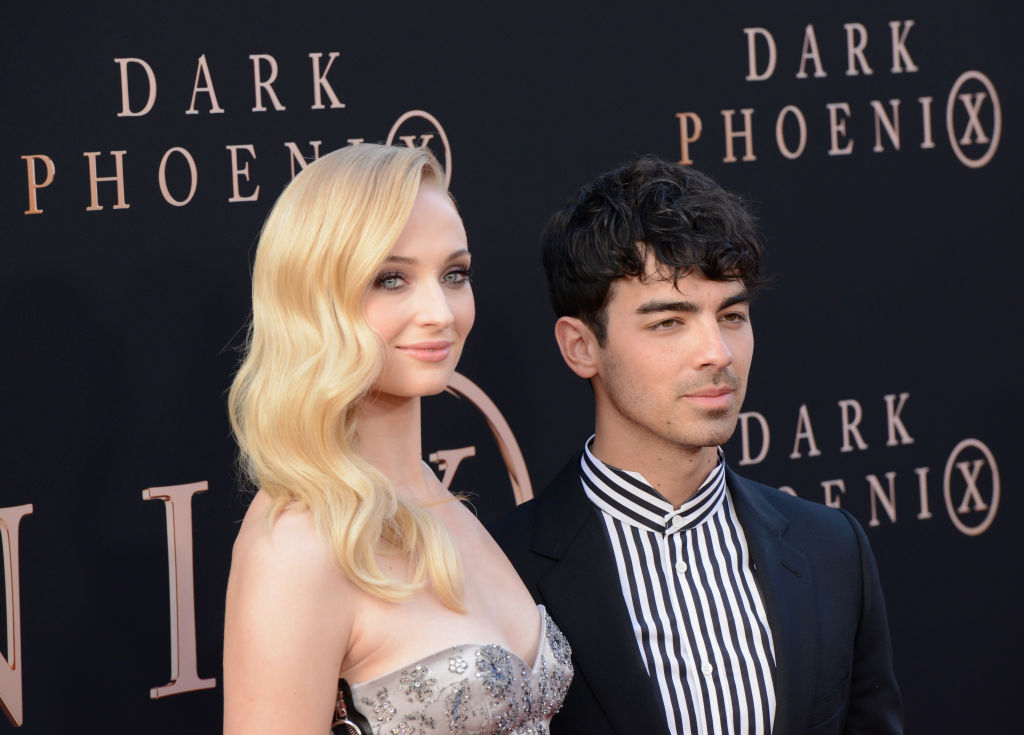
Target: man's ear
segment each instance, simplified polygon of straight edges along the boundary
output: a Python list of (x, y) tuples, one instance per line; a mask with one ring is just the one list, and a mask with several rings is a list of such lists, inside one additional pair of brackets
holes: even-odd
[(564, 360), (571, 370), (582, 378), (589, 379), (598, 373), (598, 342), (591, 329), (579, 319), (574, 317), (564, 316), (558, 319), (555, 325), (555, 337)]

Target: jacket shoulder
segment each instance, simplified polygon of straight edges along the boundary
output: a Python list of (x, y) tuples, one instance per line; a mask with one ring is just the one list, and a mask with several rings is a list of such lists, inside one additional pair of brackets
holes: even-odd
[[(786, 536), (790, 538), (803, 538), (827, 546), (834, 544), (846, 545), (852, 542), (862, 546), (867, 540), (860, 525), (847, 511), (795, 496), (771, 486), (737, 475), (729, 469), (728, 482), (734, 499), (740, 507), (741, 516), (749, 517), (751, 508), (759, 518), (771, 518), (783, 524)], [(748, 506), (745, 514), (743, 506)]]
[(517, 506), (508, 512), (487, 524), (486, 528), (502, 547), (518, 539), (528, 544), (536, 514), (537, 498), (533, 498)]

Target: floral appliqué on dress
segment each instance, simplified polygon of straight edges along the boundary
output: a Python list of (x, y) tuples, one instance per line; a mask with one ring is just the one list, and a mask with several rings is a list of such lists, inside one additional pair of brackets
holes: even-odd
[(542, 635), (534, 666), (498, 645), (461, 645), (433, 654), (400, 670), (351, 687), (357, 706), (368, 718), (376, 735), (548, 735), (550, 720), (560, 708), (572, 678), (571, 652), (567, 640), (540, 605), (543, 622)]

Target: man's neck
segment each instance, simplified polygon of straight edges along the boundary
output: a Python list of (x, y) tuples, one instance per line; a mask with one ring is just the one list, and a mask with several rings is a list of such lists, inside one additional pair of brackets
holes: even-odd
[(717, 447), (692, 447), (668, 446), (652, 443), (639, 447), (620, 445), (613, 438), (597, 433), (591, 448), (593, 455), (609, 466), (639, 474), (674, 507), (678, 508), (695, 494), (719, 461)]

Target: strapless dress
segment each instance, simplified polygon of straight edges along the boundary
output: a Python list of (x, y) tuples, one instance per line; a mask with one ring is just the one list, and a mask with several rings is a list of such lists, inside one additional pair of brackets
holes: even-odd
[(514, 653), (496, 644), (462, 644), (439, 651), (397, 670), (368, 681), (351, 685), (352, 703), (370, 723), (374, 735), (433, 735), (438, 732), (453, 735), (547, 735), (551, 718), (560, 709), (573, 675), (569, 643), (541, 606), (537, 606), (543, 620), (540, 641), (532, 666)]

